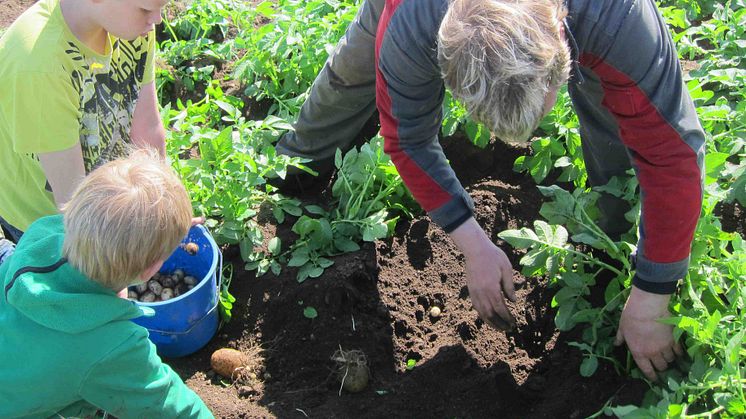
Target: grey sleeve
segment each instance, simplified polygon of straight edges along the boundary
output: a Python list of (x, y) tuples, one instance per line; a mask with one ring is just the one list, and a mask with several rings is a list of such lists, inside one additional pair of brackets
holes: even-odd
[(442, 106), (445, 90), (435, 58), (434, 51), (411, 40), (406, 24), (393, 20), (384, 32), (379, 28), (380, 43), (377, 47), (377, 103), (381, 120), (381, 133), (385, 140), (385, 150), (391, 157), (405, 183), (415, 198), (437, 224), (441, 226), (446, 232), (450, 232), (472, 216), (473, 202), (461, 185), (449, 164), (438, 141), (438, 135), (442, 120)]
[[(635, 283), (639, 288), (655, 293), (672, 293), (675, 289), (676, 281), (686, 275), (692, 241), (701, 209), (702, 193), (702, 168), (704, 156), (704, 134), (691, 98), (684, 84), (675, 46), (664, 22), (652, 0), (633, 1), (626, 15), (616, 21), (619, 29), (613, 34), (599, 32), (580, 54), (581, 65), (591, 70), (601, 85), (594, 94), (601, 97), (590, 98), (587, 103), (600, 103), (601, 112), (576, 106), (581, 123), (589, 137), (611, 134), (626, 147), (640, 184), (642, 206)], [(594, 137), (582, 141), (598, 141)]]

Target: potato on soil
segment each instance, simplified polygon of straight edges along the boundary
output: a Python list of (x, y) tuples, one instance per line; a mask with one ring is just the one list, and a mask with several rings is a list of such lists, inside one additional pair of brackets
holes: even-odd
[(338, 380), (341, 382), (341, 388), (351, 393), (357, 393), (362, 391), (367, 387), (369, 379), (369, 371), (367, 363), (367, 357), (362, 351), (356, 350), (345, 351), (340, 348), (334, 354), (331, 359), (336, 362), (337, 368), (336, 372)]
[(212, 369), (218, 374), (227, 378), (234, 378), (243, 369), (249, 364), (250, 358), (245, 354), (237, 350), (228, 348), (222, 348), (217, 350), (211, 355), (211, 359), (210, 361)]

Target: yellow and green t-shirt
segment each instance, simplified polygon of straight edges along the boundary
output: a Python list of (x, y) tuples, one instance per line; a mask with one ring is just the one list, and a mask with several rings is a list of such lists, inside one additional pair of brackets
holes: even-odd
[(154, 80), (155, 33), (130, 42), (109, 35), (105, 55), (97, 53), (79, 41), (66, 24), (60, 9), (59, 0), (41, 0), (20, 16), (0, 39), (0, 172), (0, 217), (24, 232), (36, 218), (57, 213), (49, 184), (39, 163), (38, 154), (66, 150), (79, 143), (82, 149), (86, 173), (106, 162), (125, 155), (125, 143), (129, 143), (131, 122), (141, 86)]

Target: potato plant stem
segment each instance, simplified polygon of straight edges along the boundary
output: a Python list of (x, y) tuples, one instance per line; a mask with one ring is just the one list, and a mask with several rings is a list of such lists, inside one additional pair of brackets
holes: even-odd
[(170, 20), (167, 15), (167, 13), (163, 13), (163, 18), (165, 26), (169, 32), (175, 42), (179, 42), (179, 38), (178, 37), (173, 30)]
[(610, 265), (596, 259), (584, 253), (575, 250), (562, 247), (555, 246), (545, 242), (541, 242), (549, 247), (553, 248), (580, 256), (588, 262), (605, 268), (616, 274), (618, 276), (625, 276), (622, 272)]
[(600, 229), (591, 219), (587, 213), (584, 208), (581, 208), (581, 213), (582, 215), (588, 223), (587, 225), (582, 219), (580, 224), (592, 231), (609, 245), (614, 252), (611, 256), (623, 263), (624, 266), (627, 271), (631, 270), (631, 267), (627, 258), (620, 257), (620, 250), (614, 241), (609, 238), (607, 234)]

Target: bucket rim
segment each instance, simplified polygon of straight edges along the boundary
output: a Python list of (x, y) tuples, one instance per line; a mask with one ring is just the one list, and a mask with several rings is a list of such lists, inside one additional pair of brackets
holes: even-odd
[(197, 224), (191, 228), (197, 228), (207, 239), (212, 250), (213, 256), (212, 262), (207, 274), (203, 277), (197, 285), (187, 292), (179, 296), (166, 301), (152, 302), (145, 302), (135, 301), (136, 304), (148, 307), (156, 307), (163, 306), (180, 301), (195, 292), (206, 284), (211, 272), (215, 275), (216, 284), (219, 282), (217, 275), (222, 275), (222, 272), (218, 273), (216, 269), (218, 262), (219, 252), (217, 244), (209, 232), (203, 225)]

